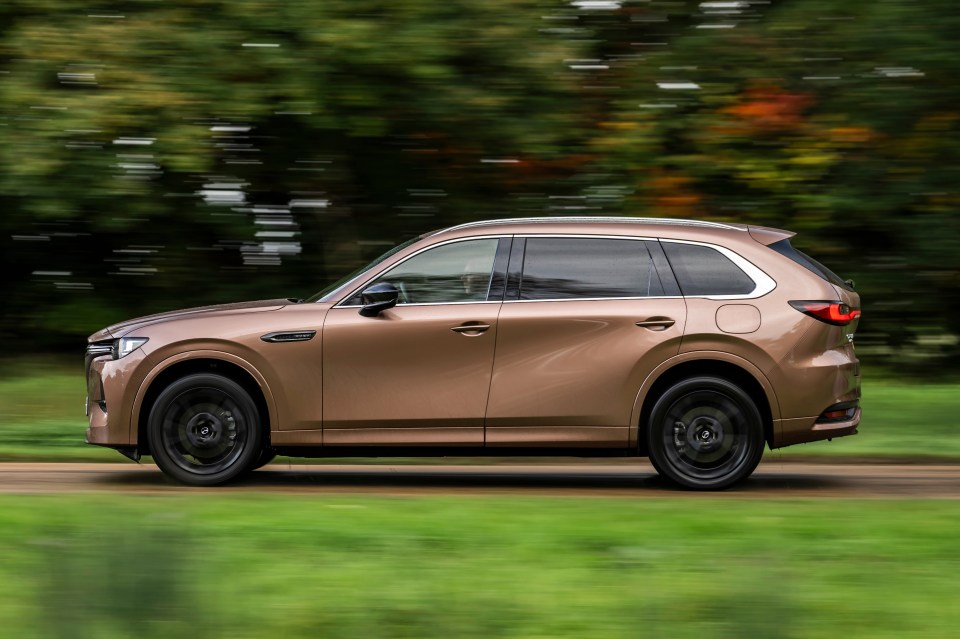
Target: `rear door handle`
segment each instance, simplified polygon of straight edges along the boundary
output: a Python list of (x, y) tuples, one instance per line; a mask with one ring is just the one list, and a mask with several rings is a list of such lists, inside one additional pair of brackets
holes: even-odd
[(457, 333), (469, 335), (478, 335), (491, 328), (491, 325), (477, 322), (468, 322), (458, 326), (452, 327), (451, 330)]
[(674, 325), (675, 321), (669, 318), (663, 317), (653, 317), (634, 323), (639, 327), (641, 327), (659, 331), (664, 330)]

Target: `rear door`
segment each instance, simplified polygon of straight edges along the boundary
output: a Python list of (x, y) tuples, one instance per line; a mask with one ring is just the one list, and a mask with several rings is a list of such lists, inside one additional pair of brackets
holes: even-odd
[(507, 289), (499, 317), (496, 350), (486, 421), (486, 446), (537, 446), (616, 447), (628, 445), (632, 428), (630, 417), (640, 384), (657, 365), (678, 352), (686, 319), (686, 306), (669, 271), (661, 278), (660, 269), (668, 269), (657, 242), (625, 237), (573, 236), (532, 236), (515, 239), (510, 260)]

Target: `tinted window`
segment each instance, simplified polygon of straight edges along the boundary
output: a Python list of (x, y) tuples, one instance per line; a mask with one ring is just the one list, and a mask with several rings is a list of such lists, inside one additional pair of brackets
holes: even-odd
[(804, 253), (794, 248), (787, 238), (769, 245), (770, 248), (805, 268), (825, 280), (844, 289), (852, 291), (854, 289), (836, 274), (828, 268)]
[(570, 238), (527, 238), (520, 290), (520, 299), (529, 300), (617, 297), (642, 297), (663, 295), (662, 288), (645, 243), (637, 240)]
[(683, 294), (687, 296), (739, 295), (751, 293), (756, 287), (756, 283), (729, 259), (718, 251), (710, 247), (665, 241), (661, 243)]
[(498, 239), (477, 239), (442, 245), (425, 251), (408, 259), (382, 275), (373, 283), (390, 282), (401, 291), (399, 304), (486, 301), (488, 293), (494, 260), (498, 244)]

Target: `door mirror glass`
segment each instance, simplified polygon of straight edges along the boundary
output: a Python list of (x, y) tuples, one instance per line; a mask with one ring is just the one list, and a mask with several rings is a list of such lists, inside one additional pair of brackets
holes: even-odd
[(373, 317), (378, 315), (383, 311), (396, 306), (399, 298), (400, 292), (391, 282), (379, 282), (368, 287), (362, 291), (361, 296), (362, 307), (359, 311), (360, 315), (367, 317)]

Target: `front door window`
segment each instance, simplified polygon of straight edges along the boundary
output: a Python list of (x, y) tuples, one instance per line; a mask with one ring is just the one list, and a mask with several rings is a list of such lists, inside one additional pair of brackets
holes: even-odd
[(369, 285), (388, 281), (400, 290), (399, 305), (480, 302), (487, 300), (498, 242), (496, 237), (455, 242), (431, 248), (404, 261), (379, 277)]

